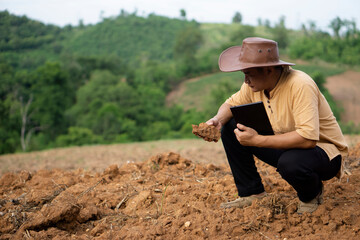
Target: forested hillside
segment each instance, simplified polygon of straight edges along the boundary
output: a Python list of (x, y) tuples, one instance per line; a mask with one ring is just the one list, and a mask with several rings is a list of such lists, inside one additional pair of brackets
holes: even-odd
[(123, 12), (119, 16), (106, 19), (95, 25), (68, 26), (61, 28), (34, 21), (24, 16), (18, 17), (5, 11), (0, 14), (1, 48), (0, 59), (1, 95), (0, 110), (1, 117), (0, 132), (0, 153), (14, 152), (21, 149), (26, 151), (61, 146), (150, 140), (165, 137), (180, 137), (184, 135), (181, 131), (181, 127), (192, 122), (180, 107), (168, 108), (164, 107), (166, 93), (175, 85), (183, 79), (200, 72), (197, 68), (195, 55), (203, 40), (198, 23), (181, 19), (171, 19), (151, 14), (146, 18)]
[[(32, 20), (24, 16), (16, 16), (6, 11), (1, 11), (0, 19), (0, 154), (21, 151), (29, 151), (64, 146), (153, 140), (158, 139), (191, 137), (190, 124), (200, 122), (211, 116), (212, 112), (208, 107), (184, 109), (179, 103), (167, 108), (165, 102), (166, 95), (183, 80), (217, 71), (217, 59), (222, 50), (230, 45), (241, 44), (242, 39), (249, 36), (267, 37), (278, 41), (281, 53), (291, 57), (309, 60), (320, 59), (352, 67), (360, 65), (359, 30), (350, 21), (338, 19), (333, 24), (334, 33), (322, 32), (312, 25), (304, 26), (302, 31), (286, 30), (284, 17), (272, 25), (268, 21), (255, 26), (244, 25), (239, 22), (228, 24), (202, 24), (182, 18), (172, 19), (152, 14), (146, 17), (123, 11), (117, 16), (106, 18), (96, 25), (84, 25), (59, 27)], [(324, 78), (326, 70), (312, 66), (316, 69), (311, 73), (321, 89), (330, 101), (336, 115), (339, 108), (323, 86)], [(232, 89), (229, 83), (221, 81), (217, 91), (208, 93), (213, 105), (219, 103)]]
[[(116, 17), (104, 19), (101, 23), (94, 26), (87, 27), (82, 30), (78, 29), (75, 35), (64, 42), (64, 50), (72, 53), (76, 55), (87, 56), (116, 56), (125, 59), (135, 60), (134, 57), (136, 56), (159, 60), (168, 60), (173, 58), (174, 53), (173, 49), (177, 38), (180, 32), (187, 28), (197, 28), (197, 22), (189, 22), (178, 19), (171, 19), (155, 15), (150, 15), (146, 18), (138, 17), (136, 15), (124, 13)], [(140, 58), (136, 60), (142, 60)]]

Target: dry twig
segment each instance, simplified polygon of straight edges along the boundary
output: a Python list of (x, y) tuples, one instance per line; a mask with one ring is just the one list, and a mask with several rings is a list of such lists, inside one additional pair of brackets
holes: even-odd
[(116, 211), (120, 208), (122, 204), (126, 202), (128, 199), (128, 195), (129, 197), (128, 193), (119, 203), (119, 205), (118, 203), (115, 209)]
[(76, 199), (79, 199), (81, 197), (85, 194), (89, 192), (95, 188), (96, 186), (100, 184), (100, 183), (105, 181), (103, 177), (100, 181), (99, 181), (93, 186), (89, 188), (80, 194), (78, 195)]

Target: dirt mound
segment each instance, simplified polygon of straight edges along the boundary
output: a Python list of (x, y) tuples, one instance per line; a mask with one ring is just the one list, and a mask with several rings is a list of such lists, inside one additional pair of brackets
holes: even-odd
[(352, 175), (341, 180), (333, 179), (325, 183), (324, 203), (312, 214), (297, 215), (296, 211), (298, 202), (295, 191), (283, 180), (273, 168), (259, 161), (257, 162), (268, 196), (244, 209), (219, 209), (220, 202), (236, 199), (236, 189), (228, 166), (216, 166), (212, 164), (195, 163), (173, 152), (155, 155), (144, 162), (123, 164), (122, 166), (112, 165), (101, 173), (80, 169), (72, 171), (56, 170), (40, 170), (33, 173), (26, 171), (4, 174), (0, 180), (0, 239), (166, 239), (305, 239), (355, 239), (360, 230), (360, 202), (359, 198), (360, 178), (360, 144), (351, 150), (349, 159)]

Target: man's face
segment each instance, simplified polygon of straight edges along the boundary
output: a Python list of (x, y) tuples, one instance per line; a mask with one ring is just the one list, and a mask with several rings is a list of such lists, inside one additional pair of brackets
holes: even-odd
[(248, 84), (252, 91), (255, 92), (261, 91), (266, 89), (269, 88), (269, 81), (267, 81), (267, 77), (268, 77), (266, 73), (266, 69), (262, 68), (250, 68), (242, 71), (245, 75), (245, 83)]

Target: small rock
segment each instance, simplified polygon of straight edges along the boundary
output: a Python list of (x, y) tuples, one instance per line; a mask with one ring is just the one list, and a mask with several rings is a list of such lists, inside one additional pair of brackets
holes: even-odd
[(184, 226), (187, 227), (188, 227), (192, 224), (190, 223), (192, 222), (189, 221), (185, 222)]

